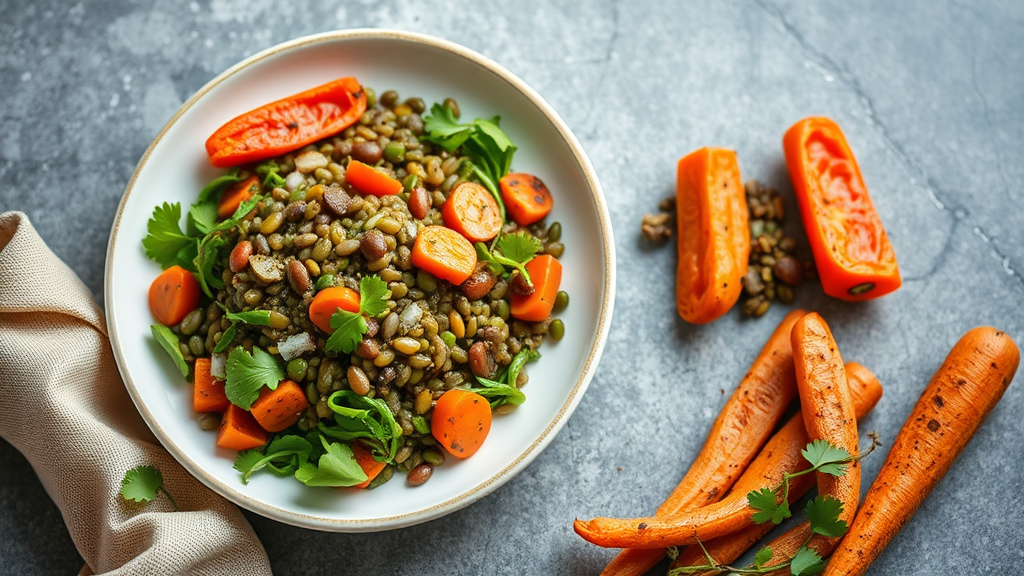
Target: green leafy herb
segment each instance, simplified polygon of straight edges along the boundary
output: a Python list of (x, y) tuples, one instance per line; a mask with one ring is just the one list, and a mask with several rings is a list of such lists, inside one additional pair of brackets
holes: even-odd
[(430, 426), (427, 422), (426, 419), (421, 416), (414, 416), (412, 420), (412, 424), (414, 428), (417, 432), (421, 434), (425, 434), (430, 433)]
[(330, 320), (330, 326), (334, 330), (325, 345), (327, 351), (350, 353), (355, 350), (368, 330), (365, 317), (377, 317), (388, 310), (387, 303), (391, 294), (385, 282), (375, 275), (369, 275), (362, 278), (360, 282), (360, 310), (357, 314), (339, 308), (332, 316)]
[(188, 365), (185, 361), (179, 346), (179, 340), (176, 334), (169, 328), (162, 324), (152, 324), (151, 331), (154, 338), (159, 344), (169, 355), (184, 378), (188, 379), (189, 369)]
[(229, 312), (222, 304), (218, 303), (225, 313), (225, 317), (232, 322), (227, 329), (222, 333), (222, 337), (213, 350), (214, 353), (220, 353), (227, 349), (235, 339), (237, 332), (237, 324), (240, 322), (260, 326), (270, 326), (270, 311), (264, 310), (259, 310), (236, 313)]
[(518, 232), (513, 234), (506, 234), (499, 237), (494, 246), (495, 250), (489, 250), (485, 244), (479, 242), (475, 244), (479, 260), (490, 263), (496, 273), (501, 274), (505, 272), (504, 266), (512, 267), (520, 272), (526, 282), (532, 285), (532, 280), (525, 266), (536, 254), (542, 247), (540, 240), (526, 232)]
[(319, 457), (318, 464), (304, 463), (295, 471), (294, 476), (308, 486), (344, 487), (359, 484), (367, 480), (367, 476), (357, 462), (351, 449), (348, 445), (337, 443), (329, 443), (321, 434), (320, 439), (325, 452)]
[(262, 185), (264, 188), (269, 187), (283, 187), (285, 184), (285, 179), (279, 175), (280, 167), (275, 161), (271, 160), (256, 167), (256, 174), (262, 178)]
[(190, 208), (187, 220), (187, 230), (191, 236), (199, 236), (207, 234), (216, 227), (218, 218), (218, 203), (224, 189), (231, 184), (242, 180), (236, 167), (229, 172), (214, 179), (201, 191), (196, 201)]
[(753, 563), (756, 568), (760, 568), (770, 561), (773, 555), (772, 549), (768, 546), (763, 546), (756, 554)]
[(847, 464), (852, 458), (849, 452), (843, 449), (834, 446), (823, 440), (817, 440), (807, 445), (801, 453), (808, 462), (818, 471), (835, 476), (841, 476), (845, 474)]
[(158, 492), (162, 492), (168, 499), (176, 511), (178, 508), (171, 494), (164, 488), (162, 473), (152, 466), (142, 465), (127, 471), (123, 477), (120, 493), (125, 500), (140, 503), (147, 503), (153, 500)]
[(758, 511), (752, 516), (752, 520), (758, 524), (770, 521), (777, 525), (792, 515), (787, 501), (778, 502), (776, 491), (771, 488), (766, 487), (756, 491), (752, 491), (747, 494), (748, 503), (750, 507)]
[(808, 502), (805, 508), (805, 513), (811, 525), (813, 532), (831, 538), (837, 538), (845, 534), (848, 528), (847, 523), (840, 518), (844, 508), (843, 503), (834, 497), (818, 495), (815, 499)]
[(251, 356), (243, 347), (239, 346), (230, 351), (225, 367), (226, 373), (225, 393), (230, 402), (235, 405), (248, 410), (257, 399), (261, 389), (265, 386), (273, 390), (286, 378), (285, 370), (274, 357), (258, 347), (254, 347)]
[(193, 263), (196, 274), (204, 293), (213, 298), (212, 288), (219, 289), (225, 287), (218, 272), (218, 268), (223, 266), (224, 255), (221, 250), (226, 247), (227, 241), (224, 235), (238, 224), (262, 200), (262, 196), (256, 195), (241, 204), (231, 217), (218, 224), (207, 233), (201, 240), (197, 240), (196, 256)]
[(492, 409), (505, 404), (521, 405), (526, 399), (525, 394), (516, 386), (516, 382), (525, 364), (540, 357), (539, 353), (524, 347), (513, 359), (507, 368), (502, 371), (497, 375), (495, 380), (483, 378), (478, 376), (476, 378), (480, 386), (466, 389), (479, 394), (487, 399)]
[(327, 426), (321, 422), (320, 427), (321, 432), (338, 440), (349, 441), (359, 438), (364, 439), (371, 448), (371, 452), (378, 461), (392, 463), (397, 452), (402, 431), (388, 405), (381, 399), (361, 396), (349, 390), (339, 390), (328, 396), (327, 406), (335, 413), (334, 419), (337, 426)]
[(237, 456), (234, 468), (242, 473), (241, 478), (243, 484), (247, 484), (252, 474), (267, 467), (276, 475), (283, 476), (294, 474), (300, 467), (308, 461), (312, 448), (310, 442), (300, 436), (292, 435), (284, 435), (276, 438), (268, 445), (264, 454), (255, 449), (241, 452)]
[(822, 558), (814, 551), (806, 547), (806, 545), (799, 549), (790, 562), (790, 572), (792, 576), (806, 576), (821, 573), (825, 567), (825, 564)]
[(142, 242), (147, 257), (159, 263), (163, 269), (178, 265), (191, 271), (196, 271), (188, 255), (194, 252), (195, 238), (182, 231), (179, 224), (181, 217), (181, 206), (178, 202), (172, 204), (166, 202), (154, 208), (152, 215), (147, 223), (147, 235)]

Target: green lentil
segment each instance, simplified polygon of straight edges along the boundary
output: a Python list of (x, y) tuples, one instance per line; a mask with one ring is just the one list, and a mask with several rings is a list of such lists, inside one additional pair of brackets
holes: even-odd
[(383, 156), (386, 161), (396, 164), (401, 162), (404, 160), (406, 148), (404, 144), (400, 142), (393, 142), (384, 147)]
[(412, 419), (412, 423), (415, 430), (421, 434), (426, 434), (430, 432), (430, 428), (425, 418), (421, 416), (417, 416)]
[(561, 311), (568, 307), (569, 301), (569, 296), (567, 292), (563, 291), (558, 291), (556, 295), (554, 306), (554, 311)]
[(437, 466), (443, 464), (445, 460), (445, 457), (443, 453), (435, 448), (429, 448), (422, 452), (423, 460), (430, 464)]
[(330, 287), (334, 286), (335, 278), (334, 274), (324, 274), (318, 278), (314, 288), (318, 291)]
[(561, 319), (556, 319), (552, 321), (548, 329), (548, 333), (553, 340), (559, 341), (563, 338), (565, 330), (564, 324)]
[(454, 333), (450, 331), (446, 331), (442, 333), (441, 332), (440, 337), (442, 340), (448, 347), (450, 349), (454, 346), (456, 341), (456, 337)]
[(301, 381), (305, 378), (308, 366), (306, 360), (299, 358), (294, 358), (287, 363), (287, 373), (290, 379), (297, 382)]
[(403, 179), (403, 187), (406, 193), (410, 193), (419, 185), (420, 181), (420, 177), (416, 174), (411, 173)]
[(562, 233), (562, 225), (558, 222), (554, 222), (549, 226), (546, 236), (546, 240), (549, 242), (557, 242), (560, 240)]

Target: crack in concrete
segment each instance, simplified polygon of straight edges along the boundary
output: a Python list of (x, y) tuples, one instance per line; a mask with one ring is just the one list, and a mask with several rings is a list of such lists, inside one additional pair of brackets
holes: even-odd
[[(922, 181), (932, 202), (940, 211), (948, 213), (952, 217), (954, 224), (950, 229), (946, 244), (929, 271), (914, 279), (924, 279), (934, 273), (947, 258), (947, 252), (957, 222), (966, 220), (970, 215), (970, 211), (964, 206), (953, 201), (950, 197), (912, 158), (902, 145), (893, 138), (884, 122), (877, 113), (873, 99), (864, 89), (855, 75), (809, 42), (784, 15), (781, 9), (765, 0), (755, 0), (756, 4), (776, 22), (782, 31), (794, 41), (813, 66), (825, 76), (829, 74), (851, 89), (861, 105), (869, 123), (877, 127), (879, 136), (901, 164)], [(1018, 280), (1019, 287), (1024, 291), (1024, 277), (1010, 265), (1008, 256), (1003, 253), (994, 242), (987, 238), (983, 237), (992, 251), (1001, 258), (1004, 271)], [(975, 231), (982, 230), (976, 226)]]

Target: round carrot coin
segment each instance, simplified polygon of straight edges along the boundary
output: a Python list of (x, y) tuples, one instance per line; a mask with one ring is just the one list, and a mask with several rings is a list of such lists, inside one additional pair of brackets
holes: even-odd
[(524, 173), (509, 173), (499, 181), (502, 198), (509, 216), (517, 223), (524, 226), (532, 224), (546, 217), (553, 207), (553, 199), (550, 192), (544, 183), (536, 176)]
[(503, 222), (498, 204), (488, 190), (479, 184), (471, 182), (464, 182), (454, 188), (442, 208), (442, 215), (446, 226), (460, 233), (472, 242), (485, 242), (494, 238), (501, 230)]

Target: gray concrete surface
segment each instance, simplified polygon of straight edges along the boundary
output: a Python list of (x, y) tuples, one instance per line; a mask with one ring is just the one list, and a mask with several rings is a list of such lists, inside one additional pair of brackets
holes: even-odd
[[(477, 2), (241, 2), (20, 2), (0, 1), (0, 210), (24, 210), (56, 253), (70, 264), (100, 298), (107, 236), (119, 197), (147, 143), (186, 98), (226, 67), (257, 51), (296, 36), (345, 27), (389, 27), (432, 33), (464, 44), (501, 62), (544, 95), (580, 138), (604, 184), (616, 234), (619, 285), (612, 333), (597, 376), (565, 429), (529, 468), (490, 497), (449, 517), (414, 528), (378, 534), (342, 535), (308, 532), (248, 514), (279, 574), (597, 574), (611, 553), (580, 541), (570, 530), (573, 517), (650, 513), (675, 484), (702, 443), (714, 415), (786, 308), (775, 306), (763, 320), (743, 320), (736, 311), (707, 327), (682, 324), (673, 310), (673, 250), (650, 250), (638, 238), (639, 219), (674, 189), (674, 160), (701, 145), (736, 148), (745, 175), (779, 186), (793, 208), (779, 140), (787, 126), (811, 113), (831, 116), (844, 127), (898, 255), (905, 282), (901, 291), (876, 302), (852, 305), (828, 299), (813, 285), (799, 290), (797, 305), (820, 311), (832, 325), (845, 357), (871, 366), (886, 387), (885, 397), (863, 426), (891, 440), (930, 377), (959, 335), (977, 324), (994, 324), (1024, 342), (1024, 189), (1024, 5), (1020, 2), (867, 2), (768, 0), (733, 2)], [(1024, 462), (1024, 382), (1017, 381), (924, 506), (871, 569), (871, 575), (1019, 574), (1024, 563), (1024, 503), (1019, 472)], [(57, 512), (21, 455), (0, 441), (0, 574), (74, 574), (81, 562)], [(883, 457), (865, 462), (866, 482), (874, 477)]]

